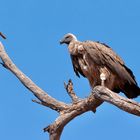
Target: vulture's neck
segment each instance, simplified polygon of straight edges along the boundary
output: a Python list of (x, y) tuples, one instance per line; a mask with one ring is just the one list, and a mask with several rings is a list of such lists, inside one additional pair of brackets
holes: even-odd
[(68, 49), (71, 55), (77, 55), (78, 53), (78, 47), (80, 42), (76, 40), (74, 40), (70, 42), (68, 46)]

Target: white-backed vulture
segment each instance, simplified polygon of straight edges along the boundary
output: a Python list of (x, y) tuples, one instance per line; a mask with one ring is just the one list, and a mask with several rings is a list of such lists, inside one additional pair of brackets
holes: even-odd
[(86, 41), (82, 42), (78, 41), (75, 35), (69, 33), (64, 36), (62, 40), (60, 40), (60, 44), (64, 44), (63, 43), (68, 45), (68, 49), (70, 54), (73, 66), (74, 71), (79, 78), (80, 74), (88, 79), (90, 84), (91, 88), (93, 88), (98, 85), (102, 85), (117, 93), (122, 92), (129, 98), (134, 98), (140, 95), (140, 89), (138, 86), (134, 76), (131, 70), (127, 67), (123, 61), (110, 47), (105, 44), (97, 42), (90, 41)]

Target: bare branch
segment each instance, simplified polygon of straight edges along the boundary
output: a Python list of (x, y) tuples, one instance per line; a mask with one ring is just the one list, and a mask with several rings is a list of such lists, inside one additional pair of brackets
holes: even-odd
[(63, 111), (65, 112), (61, 112), (60, 116), (54, 121), (54, 123), (45, 128), (44, 129), (45, 132), (49, 132), (50, 136), (50, 140), (59, 140), (61, 134), (66, 124), (68, 124), (71, 120), (84, 113), (90, 111), (97, 110), (95, 109), (103, 103), (103, 101), (99, 100), (93, 97), (95, 96), (91, 95), (87, 98), (82, 100), (81, 100), (78, 102), (71, 105), (69, 109), (65, 110)]
[(107, 88), (100, 86), (98, 86), (94, 88), (93, 93), (95, 97), (103, 101), (109, 102), (110, 103), (127, 112), (135, 115), (140, 116), (140, 103), (138, 103), (135, 101), (131, 99), (126, 98), (119, 95), (118, 94), (111, 91)]
[(6, 39), (6, 36), (1, 32), (0, 31), (0, 36), (4, 39)]
[(64, 86), (68, 94), (72, 100), (73, 103), (75, 103), (79, 101), (80, 100), (75, 93), (73, 89), (73, 84), (71, 78), (68, 82), (68, 83), (67, 85), (64, 81)]
[(46, 104), (40, 101), (33, 99), (32, 102), (45, 106), (46, 106)]
[(39, 87), (30, 79), (22, 72), (18, 69), (9, 57), (5, 51), (3, 46), (1, 42), (0, 45), (0, 57), (3, 63), (1, 63), (5, 68), (9, 70), (20, 80), (22, 84), (32, 92), (39, 100), (40, 101), (34, 100), (32, 101), (50, 108), (59, 112), (59, 117), (52, 124), (45, 128), (44, 129), (45, 132), (49, 132), (50, 138), (50, 140), (59, 140), (62, 132), (66, 124), (76, 117), (86, 112), (91, 111), (95, 112), (98, 106), (99, 106), (105, 101), (110, 103), (129, 113), (139, 116), (140, 116), (140, 104), (132, 100), (122, 97), (119, 95), (102, 86), (98, 86), (94, 88), (91, 94), (87, 98), (80, 100), (76, 95), (73, 89), (73, 84), (71, 80), (69, 80), (68, 84), (64, 83), (66, 89), (69, 95), (72, 100), (72, 104), (67, 104), (59, 101), (53, 98), (44, 91)]
[(4, 49), (4, 47), (1, 42), (0, 45), (0, 57), (3, 63), (4, 67), (11, 71), (21, 82), (24, 86), (30, 90), (41, 102), (45, 102), (47, 106), (54, 110), (59, 111), (60, 111), (67, 108), (68, 106), (68, 105), (62, 102), (58, 101), (50, 96), (44, 91), (34, 83), (22, 72), (18, 69), (12, 61), (7, 54)]

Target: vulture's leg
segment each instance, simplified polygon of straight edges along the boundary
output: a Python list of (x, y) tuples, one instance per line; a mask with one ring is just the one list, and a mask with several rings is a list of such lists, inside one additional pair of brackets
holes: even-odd
[(105, 73), (101, 73), (100, 76), (101, 82), (101, 86), (105, 86), (105, 83), (106, 77)]

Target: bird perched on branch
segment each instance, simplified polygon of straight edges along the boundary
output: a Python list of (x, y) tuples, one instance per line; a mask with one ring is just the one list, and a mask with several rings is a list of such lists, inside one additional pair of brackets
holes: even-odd
[(138, 86), (132, 71), (128, 68), (120, 57), (107, 45), (102, 43), (90, 41), (86, 41), (82, 42), (78, 41), (75, 35), (69, 33), (64, 36), (62, 40), (60, 40), (60, 44), (66, 44), (68, 45), (68, 49), (70, 54), (73, 66), (74, 71), (79, 78), (80, 74), (88, 79), (90, 84), (91, 88), (93, 88), (98, 85), (100, 85), (104, 86), (117, 93), (122, 92), (129, 98), (135, 98), (140, 95), (140, 89)]

